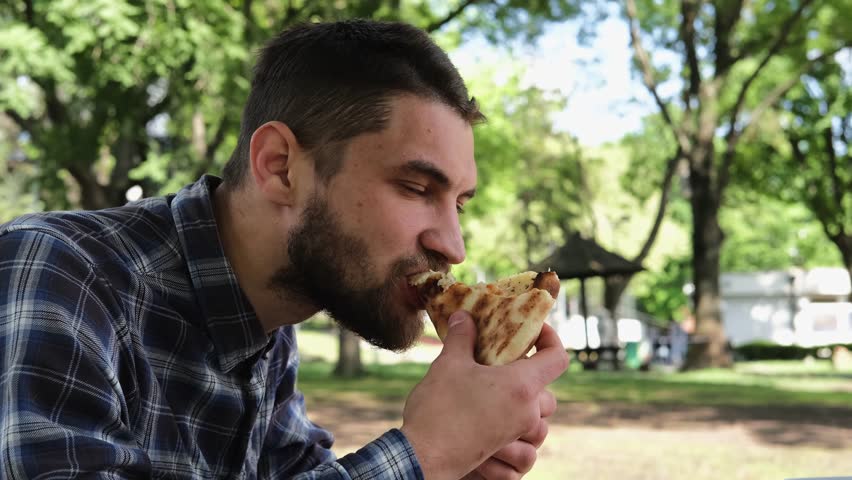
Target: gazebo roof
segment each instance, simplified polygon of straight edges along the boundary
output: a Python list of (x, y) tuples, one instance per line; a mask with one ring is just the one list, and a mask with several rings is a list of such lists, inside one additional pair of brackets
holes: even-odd
[(565, 243), (545, 259), (532, 266), (532, 270), (541, 271), (549, 269), (556, 272), (560, 279), (577, 279), (601, 276), (623, 275), (632, 274), (644, 270), (643, 266), (605, 249), (592, 240), (581, 237), (578, 233), (574, 233)]

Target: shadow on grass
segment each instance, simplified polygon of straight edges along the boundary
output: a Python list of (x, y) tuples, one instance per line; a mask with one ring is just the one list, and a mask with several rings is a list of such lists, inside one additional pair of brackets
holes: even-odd
[(788, 374), (778, 375), (768, 372), (750, 372), (748, 374), (763, 377), (768, 377), (793, 380), (805, 380), (826, 379), (852, 381), (852, 372), (846, 371), (838, 371), (834, 372), (819, 372), (796, 374)]
[[(796, 382), (777, 382), (778, 378), (768, 379), (761, 375), (713, 371), (704, 373), (666, 374), (631, 372), (574, 372), (565, 375), (551, 386), (561, 404), (552, 422), (568, 426), (614, 428), (627, 425), (664, 430), (691, 429), (711, 429), (721, 426), (738, 426), (746, 429), (758, 440), (767, 444), (792, 446), (805, 445), (833, 449), (852, 448), (852, 394), (847, 391), (814, 391), (798, 388)], [(321, 409), (324, 417), (343, 427), (349, 421), (357, 431), (359, 422), (383, 422), (388, 425), (398, 422), (406, 396), (429, 368), (423, 364), (404, 364), (368, 367), (368, 376), (355, 379), (341, 379), (330, 376), (332, 365), (321, 363), (305, 363), (300, 370), (299, 387), (307, 396), (309, 412), (315, 408)]]
[(840, 407), (852, 408), (852, 382), (840, 382), (821, 389), (811, 389), (807, 383), (781, 377), (763, 377), (757, 375), (720, 372), (669, 374), (630, 372), (582, 372), (563, 375), (552, 387), (561, 400), (597, 402), (613, 401), (635, 403), (664, 403), (703, 406), (740, 406), (744, 407), (813, 406)]
[(670, 431), (716, 428), (734, 426), (746, 429), (756, 439), (766, 444), (788, 446), (810, 446), (829, 449), (847, 449), (852, 447), (852, 408), (833, 407), (783, 406), (758, 407), (754, 406), (702, 406), (658, 403), (640, 404), (628, 404), (616, 402), (589, 403), (585, 402), (560, 402), (560, 407), (552, 421), (557, 424), (582, 427), (616, 428), (628, 426)]

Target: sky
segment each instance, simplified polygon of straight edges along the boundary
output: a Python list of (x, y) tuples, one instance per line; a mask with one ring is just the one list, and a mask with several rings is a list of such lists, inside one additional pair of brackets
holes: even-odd
[[(543, 89), (557, 90), (569, 98), (566, 110), (553, 115), (555, 128), (574, 134), (584, 146), (597, 146), (620, 138), (627, 133), (640, 128), (642, 117), (656, 111), (656, 106), (640, 80), (630, 72), (631, 52), (627, 26), (621, 18), (611, 17), (597, 26), (595, 39), (590, 46), (580, 46), (576, 40), (580, 25), (576, 20), (549, 26), (536, 45), (525, 50), (516, 60), (525, 64), (527, 72), (526, 81)], [(461, 72), (470, 71), (477, 64), (496, 63), (506, 58), (507, 53), (489, 44), (483, 39), (476, 39), (464, 44), (449, 55)]]

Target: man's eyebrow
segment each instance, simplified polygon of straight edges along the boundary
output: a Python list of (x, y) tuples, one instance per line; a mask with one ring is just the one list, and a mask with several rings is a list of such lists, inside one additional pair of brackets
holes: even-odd
[[(436, 183), (443, 188), (449, 187), (451, 182), (446, 174), (437, 166), (431, 162), (420, 159), (415, 159), (407, 162), (400, 167), (401, 172), (413, 173), (423, 175), (431, 178)], [(476, 192), (475, 188), (465, 191), (460, 196), (470, 199), (474, 197)]]

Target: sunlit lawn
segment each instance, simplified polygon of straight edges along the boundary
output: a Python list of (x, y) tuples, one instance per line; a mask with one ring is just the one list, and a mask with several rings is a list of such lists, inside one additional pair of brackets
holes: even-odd
[[(589, 371), (569, 371), (551, 386), (560, 401), (571, 402), (606, 402), (649, 403), (706, 406), (839, 406), (852, 407), (852, 374), (834, 373), (829, 362), (818, 362), (804, 371), (798, 362), (788, 363), (757, 362), (740, 364), (733, 370), (714, 370), (680, 373)], [(396, 365), (368, 365), (366, 377), (355, 379), (340, 379), (329, 376), (332, 365), (324, 362), (307, 362), (302, 367), (299, 379), (301, 387), (309, 397), (351, 393), (365, 394), (381, 399), (403, 399), (429, 368), (426, 364), (405, 363)]]
[[(554, 420), (547, 443), (542, 447), (536, 467), (527, 478), (538, 479), (586, 478), (651, 479), (760, 479), (852, 475), (852, 420), (852, 372), (836, 372), (828, 361), (810, 362), (741, 362), (733, 369), (678, 373), (619, 371), (583, 372), (574, 367), (551, 386), (560, 401), (562, 416)], [(340, 431), (336, 452), (345, 454), (399, 423), (403, 399), (429, 369), (425, 363), (372, 364), (366, 354), (367, 375), (356, 379), (341, 379), (330, 376), (332, 365), (329, 361), (306, 361), (300, 369), (299, 388), (305, 393), (309, 411), (319, 411), (322, 421), (339, 425), (331, 430)], [(831, 414), (846, 417), (839, 427), (832, 425)], [(385, 413), (367, 420), (362, 413), (379, 410)], [(810, 422), (799, 414), (824, 416), (818, 421)], [(323, 343), (323, 349), (336, 351), (336, 344)], [(357, 421), (354, 429), (345, 430), (343, 426)], [(775, 413), (766, 416), (762, 413), (774, 409)]]

